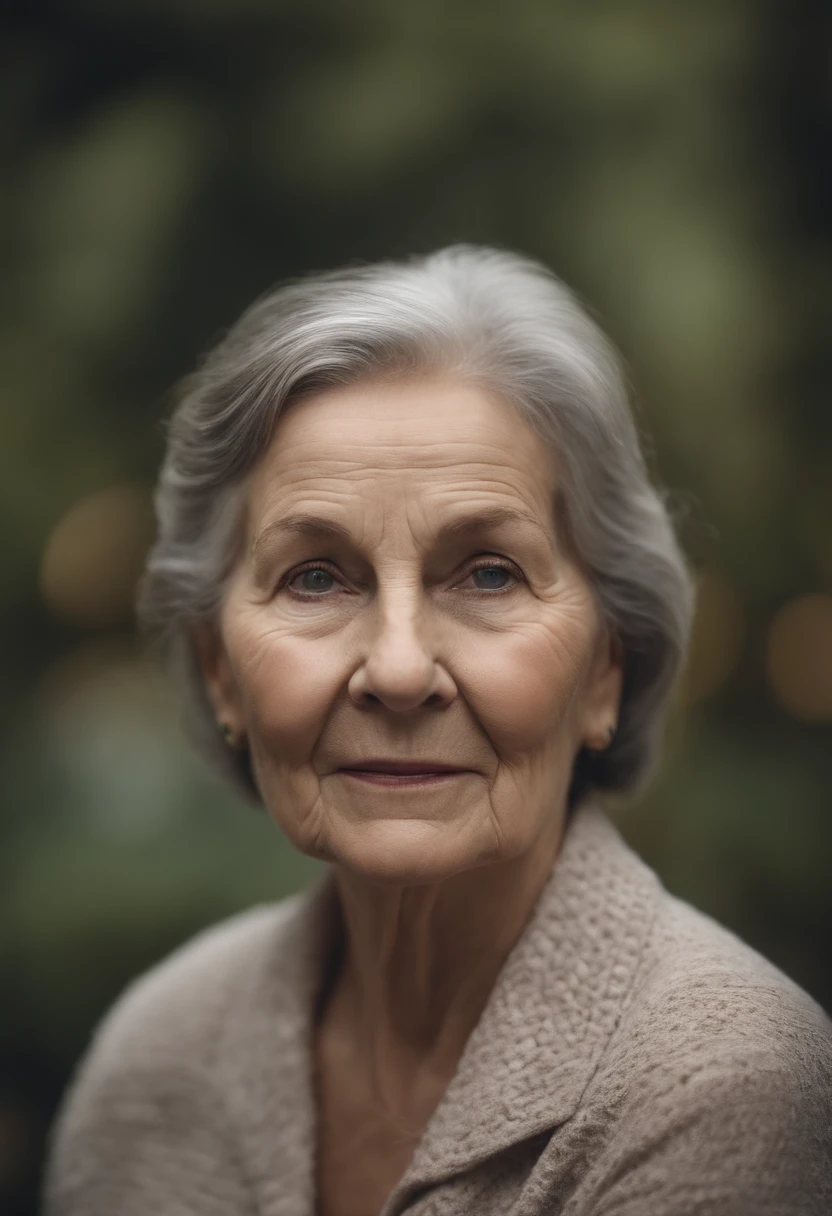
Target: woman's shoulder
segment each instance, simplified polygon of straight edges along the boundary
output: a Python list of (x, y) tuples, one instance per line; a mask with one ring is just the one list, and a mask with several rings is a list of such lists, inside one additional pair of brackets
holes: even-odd
[(781, 1058), (817, 1049), (821, 1056), (832, 1052), (832, 1021), (813, 997), (747, 942), (705, 913), (662, 889), (657, 905), (657, 915), (638, 984), (633, 991), (633, 1013), (650, 1019), (657, 1034), (665, 1033), (678, 1041), (743, 1044), (747, 1051), (770, 1052)]
[(232, 1005), (239, 1003), (268, 959), (280, 960), (282, 936), (305, 897), (295, 894), (279, 902), (260, 904), (232, 915), (201, 930), (147, 970), (132, 980), (107, 1012), (95, 1030), (85, 1059), (88, 1064), (94, 1057), (100, 1069), (111, 1059), (124, 1069), (135, 1059), (145, 1070), (150, 1062), (168, 1057), (179, 1062), (210, 1052)]
[(620, 1020), (584, 1098), (604, 1136), (586, 1187), (618, 1213), (669, 1212), (678, 1210), (803, 1212), (820, 1214), (832, 1200), (832, 1021), (813, 998), (738, 936), (695, 908), (661, 890), (653, 928)]
[(619, 973), (623, 954), (634, 961), (621, 1000), (620, 1015), (609, 1050), (624, 1050), (632, 1036), (640, 1059), (678, 1057), (682, 1052), (719, 1049), (773, 1054), (780, 1059), (815, 1048), (822, 1060), (832, 1048), (832, 1021), (817, 1002), (792, 979), (732, 930), (666, 889), (660, 877), (628, 843), (607, 815), (589, 808), (579, 824), (569, 874), (582, 870), (581, 905), (591, 894), (594, 904), (607, 907), (608, 963)]
[[(174, 1170), (181, 1193), (204, 1186), (206, 1173), (221, 1193), (235, 1194), (236, 1174), (227, 1106), (229, 1090), (234, 1088), (241, 1041), (256, 1040), (259, 1026), (267, 1022), (274, 994), (292, 986), (292, 961), (298, 953), (309, 895), (296, 895), (280, 902), (258, 905), (206, 928), (130, 983), (99, 1023), (69, 1085), (51, 1132), (44, 1195), (48, 1213), (133, 1211), (132, 1201), (147, 1205), (164, 1199), (166, 1172)], [(210, 1158), (210, 1165), (191, 1170), (187, 1163)], [(224, 1210), (237, 1210), (235, 1197)]]
[(690, 904), (668, 892), (658, 883), (652, 929), (644, 945), (642, 957), (607, 1054), (609, 1065), (631, 1077), (630, 1096), (652, 1102), (658, 1089), (669, 1095), (697, 1082), (705, 1093), (710, 1082), (763, 1083), (785, 1092), (822, 1092), (832, 1112), (832, 1020), (812, 996), (737, 934)]
[(113, 1073), (126, 1076), (139, 1070), (145, 1077), (155, 1070), (201, 1068), (212, 1060), (232, 1008), (236, 1012), (253, 993), (257, 978), (269, 962), (280, 969), (282, 940), (306, 897), (298, 893), (280, 901), (255, 905), (206, 927), (130, 981), (94, 1029), (71, 1083), (68, 1096), (77, 1098), (80, 1090), (104, 1084)]

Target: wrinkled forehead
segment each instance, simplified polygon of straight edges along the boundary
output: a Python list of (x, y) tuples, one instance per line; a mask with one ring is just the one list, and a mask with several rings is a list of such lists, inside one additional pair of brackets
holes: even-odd
[(548, 516), (558, 481), (558, 462), (552, 450), (511, 405), (474, 386), (437, 381), (380, 381), (326, 390), (293, 402), (279, 420), (268, 448), (249, 479), (249, 501), (255, 512), (269, 502), (319, 488), (324, 493), (362, 489), (363, 494), (389, 494), (399, 486), (415, 494), (487, 494), (490, 485), (497, 496), (514, 494)]

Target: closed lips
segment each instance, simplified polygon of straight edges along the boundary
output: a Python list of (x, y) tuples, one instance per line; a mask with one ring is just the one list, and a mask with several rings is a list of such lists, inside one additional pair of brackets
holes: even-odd
[(464, 771), (455, 766), (434, 762), (395, 762), (375, 760), (369, 760), (343, 767), (344, 771), (361, 771), (386, 773), (394, 775), (413, 775)]

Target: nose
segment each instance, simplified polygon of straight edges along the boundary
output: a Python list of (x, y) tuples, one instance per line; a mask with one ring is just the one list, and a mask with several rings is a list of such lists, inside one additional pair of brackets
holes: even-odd
[(357, 703), (366, 705), (378, 702), (395, 712), (407, 712), (426, 705), (441, 706), (450, 702), (456, 694), (456, 686), (445, 666), (436, 658), (434, 632), (416, 592), (406, 588), (380, 594), (371, 613), (372, 621), (364, 660), (349, 681), (349, 693)]

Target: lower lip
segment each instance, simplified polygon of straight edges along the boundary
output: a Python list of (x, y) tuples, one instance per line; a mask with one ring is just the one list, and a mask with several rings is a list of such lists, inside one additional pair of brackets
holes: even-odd
[(461, 770), (436, 773), (402, 774), (395, 774), (363, 770), (338, 770), (345, 775), (369, 784), (397, 788), (415, 788), (436, 785), (460, 775)]

